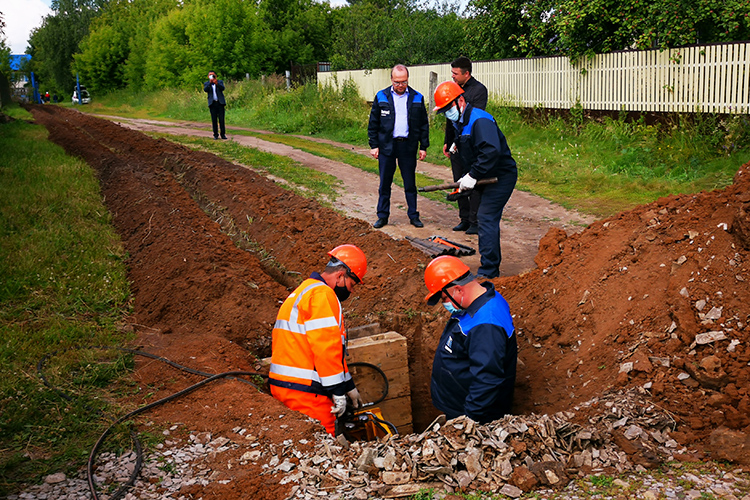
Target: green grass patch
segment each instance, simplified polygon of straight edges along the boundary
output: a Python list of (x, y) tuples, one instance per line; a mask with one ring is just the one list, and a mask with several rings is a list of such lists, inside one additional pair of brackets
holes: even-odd
[(297, 193), (309, 197), (318, 197), (322, 196), (331, 203), (336, 200), (341, 182), (334, 176), (307, 167), (289, 158), (264, 152), (250, 147), (243, 146), (234, 141), (219, 141), (183, 135), (177, 136), (165, 134), (151, 134), (157, 137), (162, 137), (186, 146), (210, 152), (230, 162), (242, 164), (267, 173), (290, 182)]
[[(92, 410), (109, 408), (110, 383), (129, 371), (131, 360), (116, 353), (70, 349), (76, 346), (101, 345), (119, 345), (128, 339), (116, 327), (129, 306), (129, 289), (126, 277), (125, 252), (110, 223), (110, 216), (101, 201), (98, 183), (91, 169), (82, 161), (66, 156), (62, 149), (49, 142), (45, 128), (19, 120), (0, 126), (0, 339), (0, 497), (17, 488), (21, 481), (38, 482), (44, 475), (59, 471), (69, 472), (85, 464), (87, 455), (106, 423)], [(36, 372), (37, 362), (53, 350), (60, 353), (47, 361), (46, 370), (50, 383), (78, 398), (70, 403), (42, 384)], [(25, 111), (13, 107), (8, 114), (21, 118), (30, 118)]]

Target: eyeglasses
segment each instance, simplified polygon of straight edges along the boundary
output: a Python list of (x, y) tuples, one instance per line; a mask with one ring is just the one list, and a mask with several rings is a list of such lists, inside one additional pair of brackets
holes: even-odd
[(347, 271), (346, 275), (353, 280), (355, 284), (360, 284), (361, 282), (361, 281), (355, 274), (350, 271)]
[(394, 86), (402, 87), (408, 85), (408, 80), (404, 81), (396, 81), (392, 80), (393, 87)]

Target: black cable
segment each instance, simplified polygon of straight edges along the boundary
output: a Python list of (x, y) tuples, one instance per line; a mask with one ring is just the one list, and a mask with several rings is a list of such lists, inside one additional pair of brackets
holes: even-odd
[(383, 401), (387, 397), (389, 390), (389, 384), (388, 379), (386, 375), (382, 369), (375, 365), (370, 363), (364, 362), (353, 362), (347, 364), (350, 368), (352, 367), (361, 366), (368, 367), (373, 369), (379, 373), (383, 379), (384, 390), (383, 394), (380, 398), (375, 401), (366, 404), (365, 406), (375, 405)]
[[(261, 390), (257, 385), (247, 380), (233, 377), (241, 375), (268, 377), (264, 373), (239, 371), (216, 374), (207, 373), (184, 366), (162, 357), (143, 351), (121, 347), (103, 346), (77, 346), (66, 349), (96, 349), (117, 350), (158, 360), (176, 368), (189, 373), (206, 377), (206, 379), (185, 389), (126, 414), (113, 422), (100, 437), (91, 452), (87, 465), (87, 471), (89, 487), (94, 500), (98, 500), (95, 482), (93, 478), (93, 464), (98, 450), (105, 438), (110, 432), (114, 426), (131, 417), (172, 400), (220, 378), (231, 377), (241, 382), (251, 385), (261, 392)], [(142, 446), (135, 432), (130, 429), (130, 436), (135, 448), (136, 458), (134, 469), (128, 481), (119, 488), (110, 496), (110, 500), (117, 500), (126, 493), (129, 488), (134, 485), (142, 467), (143, 461), (143, 453)], [(76, 398), (70, 396), (51, 384), (47, 379), (43, 370), (47, 361), (62, 351), (54, 351), (42, 357), (37, 364), (37, 373), (45, 385), (67, 401), (73, 402)], [(96, 413), (101, 416), (106, 417), (101, 410), (84, 405), (85, 408)]]
[[(98, 500), (99, 498), (96, 492), (96, 485), (94, 480), (93, 465), (98, 449), (113, 427), (129, 418), (189, 393), (207, 384), (224, 377), (232, 377), (242, 375), (256, 375), (265, 376), (257, 372), (234, 371), (216, 374), (204, 380), (175, 393), (130, 412), (117, 419), (113, 424), (108, 427), (100, 437), (92, 449), (87, 465), (87, 474), (90, 491), (94, 500)], [(110, 500), (116, 500), (127, 491), (128, 488), (134, 484), (137, 473), (140, 469), (142, 464), (142, 453), (139, 443), (136, 464), (133, 475), (131, 475), (132, 483), (129, 481), (110, 496)]]

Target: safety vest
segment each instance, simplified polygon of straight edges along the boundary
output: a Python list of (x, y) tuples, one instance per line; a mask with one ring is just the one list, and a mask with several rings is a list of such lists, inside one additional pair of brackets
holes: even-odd
[(347, 339), (344, 325), (341, 305), (333, 290), (326, 283), (314, 278), (308, 278), (285, 300), (279, 311), (272, 335), (272, 361), (269, 374), (269, 383), (279, 386), (319, 394), (330, 395), (334, 387), (344, 384), (351, 379), (344, 357)]

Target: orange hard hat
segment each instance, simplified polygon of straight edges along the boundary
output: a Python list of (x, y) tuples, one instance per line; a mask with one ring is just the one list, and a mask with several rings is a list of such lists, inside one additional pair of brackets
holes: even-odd
[(328, 253), (329, 256), (333, 257), (345, 265), (354, 276), (356, 276), (358, 282), (362, 281), (367, 271), (367, 262), (364, 253), (357, 246), (350, 244), (343, 244), (335, 248)]
[(464, 285), (470, 282), (474, 279), (469, 267), (456, 257), (445, 255), (433, 259), (428, 265), (425, 271), (425, 283), (429, 291), (425, 299), (429, 305), (434, 305), (439, 301), (443, 291), (450, 286), (460, 285)]
[(447, 81), (438, 85), (434, 93), (435, 108), (432, 110), (435, 112), (439, 112), (464, 93), (463, 89), (458, 84), (453, 81)]

